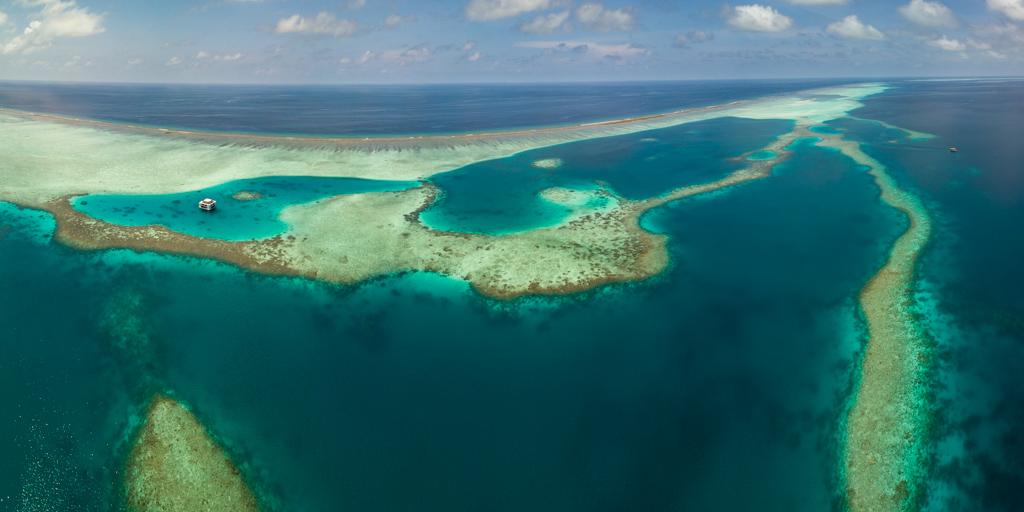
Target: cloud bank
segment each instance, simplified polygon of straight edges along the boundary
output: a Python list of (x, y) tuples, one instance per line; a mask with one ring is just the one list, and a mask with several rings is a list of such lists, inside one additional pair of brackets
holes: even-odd
[(538, 15), (529, 21), (518, 24), (516, 28), (521, 32), (525, 33), (540, 34), (549, 34), (563, 27), (563, 23), (567, 21), (570, 14), (568, 10), (560, 13), (552, 13), (545, 15), (544, 14)]
[(613, 32), (617, 31), (628, 32), (633, 30), (636, 22), (634, 10), (628, 8), (606, 9), (603, 5), (596, 3), (585, 3), (575, 10), (575, 16), (585, 29), (604, 32)]
[(736, 30), (766, 32), (779, 32), (792, 27), (794, 23), (792, 19), (780, 13), (775, 9), (769, 6), (762, 6), (758, 4), (738, 6), (732, 9), (727, 19), (727, 23)]
[(279, 34), (295, 33), (313, 35), (330, 35), (334, 37), (343, 37), (350, 36), (356, 33), (358, 29), (358, 24), (355, 20), (347, 19), (337, 20), (335, 16), (327, 12), (321, 12), (314, 18), (302, 17), (298, 14), (279, 20), (272, 32)]
[[(105, 32), (105, 28), (101, 26), (103, 21), (103, 15), (92, 13), (85, 8), (77, 7), (76, 1), (44, 0), (34, 0), (26, 3), (32, 6), (42, 6), (41, 10), (23, 31), (20, 35), (14, 37), (2, 45), (2, 54), (30, 53), (51, 46), (56, 39), (67, 37), (83, 37)], [(6, 23), (6, 15), (2, 15), (2, 21)]]
[(863, 23), (856, 15), (849, 15), (842, 20), (831, 24), (826, 27), (826, 33), (842, 38), (856, 40), (880, 40), (885, 39), (885, 35), (874, 27)]
[(910, 21), (920, 25), (932, 27), (956, 27), (958, 23), (955, 17), (950, 9), (944, 5), (938, 2), (932, 2), (924, 0), (912, 0), (909, 4), (897, 8), (897, 11)]
[(987, 0), (986, 5), (988, 9), (1000, 12), (1008, 18), (1017, 21), (1024, 21), (1024, 0)]
[(465, 17), (472, 21), (488, 21), (515, 17), (525, 13), (541, 10), (546, 10), (567, 5), (562, 0), (471, 0), (464, 9)]

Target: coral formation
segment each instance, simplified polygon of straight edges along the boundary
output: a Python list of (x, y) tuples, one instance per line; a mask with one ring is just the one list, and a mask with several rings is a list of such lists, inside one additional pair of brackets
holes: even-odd
[(137, 435), (125, 466), (124, 483), (124, 496), (126, 508), (139, 512), (190, 512), (197, 511), (220, 512), (243, 512), (260, 510), (256, 499), (237, 468), (224, 451), (210, 436), (204, 427), (189, 410), (168, 396), (156, 395), (148, 406), (145, 422)]

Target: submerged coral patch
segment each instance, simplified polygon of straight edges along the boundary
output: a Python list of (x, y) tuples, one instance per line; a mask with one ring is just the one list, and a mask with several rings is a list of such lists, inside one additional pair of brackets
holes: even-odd
[(547, 158), (545, 159), (539, 159), (532, 162), (532, 165), (537, 168), (546, 169), (552, 169), (561, 167), (564, 163), (562, 159), (558, 158)]
[(145, 421), (136, 437), (125, 467), (124, 480), (125, 505), (128, 510), (139, 512), (191, 512), (195, 511), (224, 512), (254, 512), (260, 510), (256, 499), (238, 469), (225, 452), (211, 437), (204, 427), (188, 409), (173, 399), (159, 394), (153, 398), (147, 410)]
[[(922, 483), (931, 445), (928, 433), (928, 423), (931, 410), (927, 387), (930, 347), (912, 311), (915, 269), (918, 258), (929, 240), (932, 221), (921, 200), (900, 187), (883, 164), (865, 153), (857, 142), (827, 137), (820, 145), (835, 148), (867, 168), (881, 191), (881, 200), (907, 216), (911, 225), (895, 242), (886, 263), (860, 291), (860, 304), (868, 325), (868, 341), (860, 367), (859, 385), (845, 424), (845, 442), (841, 472), (845, 481), (847, 507), (853, 512), (911, 510), (922, 495)], [(916, 139), (927, 138), (925, 134), (907, 131), (908, 136)]]
[(264, 194), (261, 192), (252, 191), (248, 190), (240, 190), (240, 191), (233, 193), (230, 197), (235, 200), (240, 201), (251, 201), (259, 199), (264, 197)]

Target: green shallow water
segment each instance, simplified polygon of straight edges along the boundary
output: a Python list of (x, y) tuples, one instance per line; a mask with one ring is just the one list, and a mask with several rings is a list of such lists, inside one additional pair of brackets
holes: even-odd
[[(237, 180), (200, 190), (171, 194), (145, 195), (94, 195), (77, 197), (71, 200), (75, 209), (93, 217), (116, 224), (135, 226), (157, 224), (189, 235), (229, 240), (244, 240), (274, 236), (283, 232), (286, 225), (277, 219), (280, 211), (287, 206), (310, 202), (335, 195), (404, 190), (418, 186), (416, 181), (389, 181), (348, 178), (292, 176), (288, 177), (271, 177)], [(218, 202), (215, 211), (205, 211), (198, 208), (198, 202), (205, 198), (212, 198)], [(234, 199), (232, 195), (243, 191), (261, 194), (259, 198), (244, 200)]]

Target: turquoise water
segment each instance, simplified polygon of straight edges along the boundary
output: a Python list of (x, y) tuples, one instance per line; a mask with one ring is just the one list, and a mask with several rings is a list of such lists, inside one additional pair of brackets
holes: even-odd
[[(720, 118), (646, 132), (575, 142), (520, 153), (510, 157), (482, 162), (431, 177), (431, 181), (441, 187), (445, 195), (420, 216), (430, 226), (449, 231), (500, 234), (553, 225), (565, 218), (569, 209), (545, 201), (538, 196), (539, 191), (553, 186), (586, 190), (598, 187), (601, 181), (622, 196), (631, 199), (646, 199), (684, 186), (717, 180), (746, 165), (739, 156), (765, 146), (793, 128), (792, 121)], [(561, 159), (561, 165), (553, 168), (537, 167), (533, 163), (550, 159)]]
[(767, 151), (759, 151), (752, 154), (747, 157), (747, 160), (754, 161), (770, 160), (778, 156), (774, 152), (765, 150)]
[(827, 134), (838, 134), (843, 132), (829, 125), (821, 125), (819, 126), (812, 126), (808, 128), (808, 130), (816, 133)]
[[(12, 208), (0, 209), (0, 217), (19, 234), (42, 222), (37, 237), (11, 236), (0, 249), (0, 278), (24, 290), (5, 299), (0, 328), (6, 333), (1, 408), (25, 416), (11, 427), (20, 443), (1, 447), (0, 457), (24, 463), (0, 468), (2, 492), (67, 503), (75, 510), (104, 510), (124, 447), (118, 444), (147, 391), (168, 390), (190, 405), (227, 446), (251, 480), (278, 510), (333, 511), (343, 508), (380, 511), (573, 510), (673, 510), (678, 511), (827, 510), (835, 503), (832, 440), (849, 387), (851, 363), (860, 337), (855, 302), (857, 290), (880, 263), (905, 221), (879, 203), (872, 179), (848, 159), (804, 143), (772, 179), (754, 182), (713, 198), (680, 202), (651, 212), (649, 221), (670, 236), (674, 264), (664, 276), (640, 285), (614, 287), (537, 304), (525, 300), (495, 308), (460, 283), (432, 274), (412, 274), (341, 288), (294, 279), (264, 277), (199, 260), (122, 252), (82, 253), (47, 243), (48, 216)], [(138, 314), (153, 340), (126, 350), (97, 320), (108, 303), (127, 292), (141, 297)], [(216, 289), (216, 301), (195, 301), (195, 289)]]
[[(937, 404), (934, 431), (938, 440), (926, 512), (963, 511), (1016, 511), (1024, 501), (1024, 443), (1020, 442), (1024, 424), (1024, 387), (1020, 378), (1024, 362), (1024, 241), (1024, 175), (1020, 171), (1024, 148), (1019, 142), (1024, 123), (1019, 113), (1024, 106), (1024, 84), (1017, 82), (910, 83), (899, 90), (865, 101), (865, 107), (855, 112), (858, 117), (883, 120), (894, 125), (937, 135), (937, 139), (898, 145), (891, 144), (892, 131), (873, 123), (844, 121), (830, 123), (847, 129), (867, 146), (865, 151), (892, 168), (894, 176), (922, 196), (935, 216), (933, 239), (919, 269), (925, 297), (920, 312), (936, 345), (935, 393)], [(949, 153), (949, 146), (958, 147), (958, 153)]]
[[(45, 214), (0, 203), (0, 394), (0, 510), (116, 511), (112, 494), (140, 406), (153, 391), (174, 392), (217, 434), (274, 511), (482, 511), (499, 510), (818, 511), (843, 509), (835, 476), (837, 427), (852, 390), (854, 362), (865, 339), (856, 301), (861, 286), (884, 263), (890, 245), (906, 227), (906, 217), (880, 203), (876, 184), (863, 168), (806, 138), (791, 145), (794, 154), (768, 178), (652, 210), (642, 221), (669, 236), (670, 269), (653, 280), (566, 297), (501, 303), (483, 299), (461, 282), (425, 272), (391, 276), (348, 287), (258, 275), (206, 260), (119, 251), (81, 252), (51, 242), (54, 221)], [(905, 134), (874, 123), (843, 118), (826, 124), (855, 138), (904, 186), (923, 197), (935, 220), (935, 236), (921, 263), (918, 312), (937, 345), (935, 434), (938, 440), (924, 511), (1015, 511), (1024, 500), (1024, 392), (1019, 380), (1024, 361), (1024, 235), (1024, 176), (1021, 172), (1024, 90), (1019, 84), (921, 83), (867, 99), (856, 115), (938, 135), (935, 141), (892, 142)], [(559, 218), (536, 212), (536, 192), (548, 186), (595, 186), (597, 178), (628, 197), (647, 197), (681, 185), (710, 181), (744, 164), (740, 157), (790, 127), (789, 122), (749, 122), (733, 119), (550, 148), (457, 170), (436, 178), (449, 194), (433, 213), (436, 223), (483, 230), (515, 229)], [(220, 200), (230, 238), (265, 228), (283, 205), (302, 201), (294, 178), (282, 178), (278, 207)], [(124, 296), (139, 297), (135, 310), (149, 341), (126, 345), (103, 319)], [(149, 196), (129, 196), (144, 203), (133, 214), (178, 221)], [(562, 167), (535, 168), (533, 161), (561, 157)], [(216, 300), (196, 300), (199, 290), (216, 290)], [(202, 216), (192, 201), (181, 201), (183, 212)], [(260, 180), (246, 180), (238, 188), (259, 191)], [(98, 214), (125, 219), (111, 208)]]
[[(228, 240), (242, 240), (274, 236), (284, 231), (286, 225), (277, 219), (280, 211), (289, 205), (305, 203), (336, 195), (403, 190), (417, 186), (419, 182), (405, 181), (388, 181), (347, 178), (293, 176), (289, 177), (268, 177), (233, 181), (201, 190), (170, 194), (146, 195), (92, 195), (73, 198), (72, 204), (76, 209), (88, 215), (111, 223), (135, 226), (157, 224), (191, 235)], [(215, 211), (205, 211), (198, 208), (199, 201), (208, 197), (218, 201)], [(242, 191), (258, 193), (263, 197), (249, 200), (234, 199), (231, 195)]]

